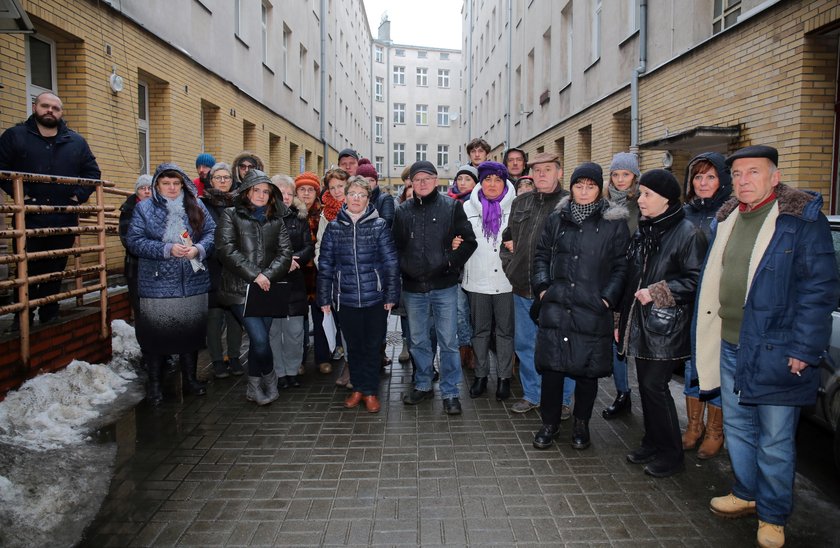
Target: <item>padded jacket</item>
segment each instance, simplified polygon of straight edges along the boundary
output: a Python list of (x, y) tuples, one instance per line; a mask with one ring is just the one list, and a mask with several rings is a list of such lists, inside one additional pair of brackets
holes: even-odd
[(322, 239), (317, 281), (317, 306), (333, 305), (338, 310), (343, 306), (354, 308), (365, 308), (388, 303), (398, 304), (400, 291), (399, 263), (391, 232), (385, 220), (380, 217), (373, 204), (369, 204), (367, 209), (357, 221), (353, 223), (344, 204), (333, 222), (329, 223)]
[[(234, 205), (234, 200), (236, 195), (233, 191), (229, 192), (223, 192), (212, 187), (208, 187), (200, 198), (209, 212), (218, 227), (220, 217), (225, 209)], [(218, 291), (221, 285), (221, 279), (223, 267), (216, 252), (207, 259), (211, 284), (211, 288), (209, 296), (209, 307), (218, 307)]]
[(532, 281), (534, 294), (538, 296), (542, 291), (546, 291), (540, 303), (539, 320), (535, 352), (535, 364), (538, 371), (557, 371), (572, 375), (593, 378), (606, 376), (612, 373), (613, 309), (617, 308), (623, 296), (627, 270), (626, 251), (629, 240), (627, 224), (627, 207), (602, 200), (596, 210), (579, 224), (572, 217), (569, 196), (558, 202), (557, 210), (548, 217), (536, 248)]
[[(725, 159), (722, 154), (713, 152), (706, 152), (692, 158), (686, 168), (685, 185), (686, 202), (683, 207), (686, 218), (702, 230), (707, 239), (711, 239), (711, 226), (717, 212), (720, 208), (730, 197), (732, 193), (732, 185), (729, 167), (725, 163)], [(694, 193), (692, 182), (689, 178), (692, 165), (701, 160), (705, 160), (713, 164), (717, 173), (719, 184), (719, 188), (712, 197), (705, 199), (697, 197)]]
[[(315, 252), (308, 221), (308, 215), (305, 205), (296, 197), (292, 205), (288, 207), (288, 211), (283, 218), (291, 244), (293, 256), (297, 258), (297, 262), (301, 267), (313, 259)], [(308, 304), (305, 282), (302, 268), (297, 268), (285, 277), (290, 287), (290, 292), (288, 316), (302, 316), (307, 314)]]
[(374, 205), (380, 218), (382, 218), (386, 223), (389, 230), (393, 225), (396, 205), (392, 196), (388, 193), (382, 190), (381, 186), (378, 186), (371, 191), (369, 203)]

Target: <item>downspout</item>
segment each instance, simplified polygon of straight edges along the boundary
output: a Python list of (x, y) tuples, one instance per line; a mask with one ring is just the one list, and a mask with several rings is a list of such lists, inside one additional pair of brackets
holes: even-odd
[(374, 90), (375, 50), (376, 44), (371, 32), (370, 54), (369, 59), (371, 60), (370, 71), (370, 77), (369, 88), (372, 92), (369, 96), (370, 103), (369, 107), (370, 117), (369, 151), (369, 157), (372, 163), (375, 165), (375, 155), (374, 144), (375, 140), (374, 127), (375, 122), (374, 101)]
[(513, 0), (508, 0), (508, 24), (509, 28), (508, 37), (507, 79), (507, 92), (506, 113), (505, 111), (506, 120), (505, 137), (503, 150), (508, 150), (511, 146), (510, 142), (511, 134), (511, 101), (512, 79), (512, 39), (513, 35), (512, 14), (512, 4)]
[(647, 0), (640, 0), (639, 7), (639, 57), (640, 61), (639, 66), (634, 69), (631, 81), (631, 135), (630, 152), (638, 155), (639, 147), (639, 77), (646, 72), (647, 56)]
[[(467, 130), (466, 142), (468, 142), (472, 135), (472, 112), (471, 108), (472, 102), (472, 90), (473, 86), (472, 77), (472, 60), (471, 56), (472, 52), (473, 36), (472, 6), (473, 0), (467, 0), (467, 21), (469, 29), (468, 34), (468, 40), (466, 56), (467, 64), (467, 102), (466, 106)], [(463, 161), (459, 157), (459, 162)]]
[(320, 124), (319, 137), (323, 146), (323, 159), (325, 168), (330, 165), (329, 158), (329, 148), (326, 136), (326, 123), (327, 117), (326, 113), (327, 97), (327, 88), (326, 55), (327, 33), (327, 0), (321, 0), (320, 7), (321, 16), (320, 35), (321, 50), (320, 59), (320, 78), (321, 82), (320, 91)]

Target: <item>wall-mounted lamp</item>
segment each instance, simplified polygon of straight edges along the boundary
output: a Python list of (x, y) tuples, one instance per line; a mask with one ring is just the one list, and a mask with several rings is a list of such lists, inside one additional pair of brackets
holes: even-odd
[(116, 67), (114, 67), (112, 73), (109, 78), (109, 85), (113, 93), (116, 94), (122, 91), (124, 87), (124, 82), (123, 78), (116, 73)]

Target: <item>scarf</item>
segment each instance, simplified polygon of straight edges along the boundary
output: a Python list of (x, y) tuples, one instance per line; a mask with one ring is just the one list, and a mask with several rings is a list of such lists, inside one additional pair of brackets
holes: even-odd
[(684, 210), (679, 202), (669, 206), (665, 212), (654, 218), (648, 218), (642, 217), (639, 222), (638, 234), (630, 248), (631, 253), (637, 247), (644, 265), (648, 258), (656, 253), (659, 249), (661, 241), (661, 237), (667, 230), (681, 221), (684, 217)]
[(509, 189), (506, 184), (503, 190), (499, 196), (492, 200), (486, 198), (482, 188), (478, 193), (479, 200), (482, 206), (482, 226), (484, 237), (489, 241), (495, 242), (498, 238), (501, 225), (502, 216), (501, 201), (506, 195)]
[(264, 224), (266, 220), (266, 212), (267, 206), (260, 206), (254, 208), (251, 212), (251, 216), (260, 223)]
[(453, 183), (453, 184), (447, 193), (448, 196), (456, 200), (463, 202), (469, 200), (472, 190), (467, 191), (463, 192), (458, 188), (457, 183)]
[(627, 202), (628, 198), (633, 198), (637, 195), (638, 184), (636, 182), (626, 190), (619, 190), (611, 184), (608, 185), (608, 189), (611, 201), (619, 205), (623, 205)]
[(327, 221), (334, 221), (344, 202), (336, 200), (329, 191), (322, 195), (322, 212)]
[(596, 200), (588, 204), (582, 205), (572, 201), (570, 206), (572, 217), (575, 223), (579, 225), (587, 218), (596, 211), (600, 204), (600, 200)]
[(164, 198), (167, 211), (166, 223), (162, 240), (165, 243), (175, 243), (182, 244), (183, 241), (181, 236), (186, 229), (184, 221), (186, 214), (184, 207), (184, 196), (183, 191), (178, 197), (170, 199), (162, 196)]

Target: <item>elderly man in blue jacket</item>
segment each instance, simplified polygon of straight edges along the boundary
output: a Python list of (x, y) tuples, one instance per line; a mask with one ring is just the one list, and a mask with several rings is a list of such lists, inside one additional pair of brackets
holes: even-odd
[(758, 546), (783, 546), (785, 524), (792, 511), (796, 453), (794, 438), (801, 407), (815, 404), (819, 381), (818, 366), (829, 343), (832, 312), (840, 296), (840, 284), (827, 217), (821, 213), (822, 197), (817, 193), (796, 189), (780, 183), (781, 173), (777, 168), (778, 152), (769, 146), (751, 146), (738, 150), (725, 160), (731, 171), (735, 197), (727, 201), (717, 213), (712, 241), (698, 291), (695, 324), (695, 357), (701, 392), (711, 396), (719, 389), (723, 406), (724, 431), (735, 480), (730, 494), (711, 499), (710, 510), (717, 515), (729, 518), (758, 514)]
[[(8, 129), (0, 137), (0, 171), (15, 171), (75, 178), (100, 179), (101, 173), (95, 158), (84, 138), (68, 128), (63, 119), (63, 106), (60, 98), (51, 92), (43, 92), (34, 99), (32, 106), (32, 114), (27, 120)], [(51, 183), (24, 183), (25, 205), (76, 206), (85, 203), (93, 191), (94, 186), (70, 185)], [(26, 228), (65, 227), (78, 226), (78, 216), (73, 213), (26, 214)], [(34, 252), (68, 248), (73, 246), (75, 236), (70, 233), (51, 236), (27, 239), (26, 252)], [(33, 261), (29, 264), (28, 275), (33, 276), (62, 271), (66, 267), (67, 256)], [(30, 286), (29, 297), (35, 299), (59, 293), (62, 280), (55, 280)], [(44, 305), (39, 308), (39, 319), (41, 323), (50, 322), (58, 316), (59, 306), (57, 302)], [(12, 185), (10, 180), (1, 180), (0, 186), (8, 195), (12, 196)]]

